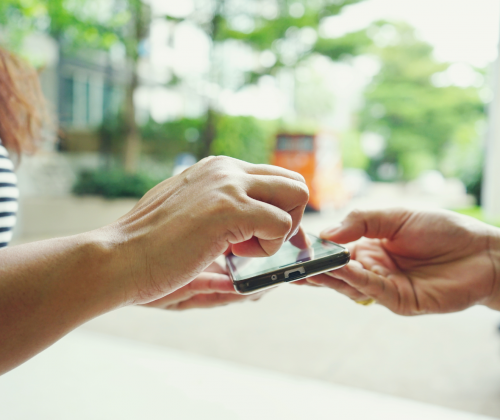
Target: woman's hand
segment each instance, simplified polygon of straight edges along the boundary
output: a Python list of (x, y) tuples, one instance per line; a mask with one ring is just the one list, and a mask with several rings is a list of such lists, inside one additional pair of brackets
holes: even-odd
[(113, 281), (126, 296), (127, 304), (145, 304), (162, 298), (189, 283), (231, 245), (233, 254), (250, 257), (269, 256), (278, 251), (282, 244), (297, 232), (308, 198), (308, 189), (301, 175), (281, 168), (265, 165), (255, 165), (225, 157), (212, 157), (203, 160), (176, 177), (170, 178), (148, 192), (131, 212), (113, 224), (101, 230), (110, 240), (117, 256), (114, 262), (116, 275)]
[(199, 308), (210, 308), (222, 306), (237, 302), (258, 300), (262, 297), (263, 293), (254, 294), (249, 296), (245, 296), (238, 294), (235, 290), (226, 270), (221, 267), (218, 263), (214, 263), (209, 267), (190, 283), (174, 292), (160, 299), (145, 305), (145, 306), (170, 310), (183, 310)]
[(356, 242), (351, 246), (352, 262), (344, 268), (309, 279), (312, 284), (330, 287), (355, 300), (374, 299), (397, 314), (410, 315), (456, 312), (477, 304), (483, 304), (500, 311), (500, 230), (470, 218), (446, 211), (425, 212), (396, 209), (378, 211), (352, 212), (341, 225), (322, 233), (322, 237), (338, 243)]

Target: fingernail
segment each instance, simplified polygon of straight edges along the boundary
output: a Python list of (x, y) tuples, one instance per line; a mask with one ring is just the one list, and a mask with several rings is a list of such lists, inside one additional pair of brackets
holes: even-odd
[(338, 223), (338, 224), (331, 227), (322, 231), (321, 234), (322, 237), (329, 237), (333, 235), (337, 232), (343, 227), (342, 223)]
[(313, 278), (308, 278), (305, 280), (309, 283), (316, 285), (321, 285), (324, 284), (320, 281)]

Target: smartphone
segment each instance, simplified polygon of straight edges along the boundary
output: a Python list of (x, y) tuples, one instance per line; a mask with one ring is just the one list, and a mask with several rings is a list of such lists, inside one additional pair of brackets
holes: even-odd
[(329, 241), (323, 240), (313, 235), (308, 234), (312, 244), (309, 248), (301, 250), (287, 241), (276, 254), (270, 257), (260, 258), (248, 258), (232, 255), (226, 256), (226, 262), (236, 291), (241, 294), (251, 294), (283, 284), (307, 278), (322, 273), (340, 268), (349, 263), (350, 259), (350, 253), (345, 247)]

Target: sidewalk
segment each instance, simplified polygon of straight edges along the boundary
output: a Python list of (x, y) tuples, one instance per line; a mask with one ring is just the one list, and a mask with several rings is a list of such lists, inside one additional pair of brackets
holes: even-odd
[(387, 396), (254, 368), (243, 367), (235, 364), (130, 341), (77, 331), (72, 333), (41, 355), (0, 378), (0, 418), (8, 420), (112, 420), (164, 419), (187, 420), (366, 420), (487, 420), (486, 417), (462, 413)]

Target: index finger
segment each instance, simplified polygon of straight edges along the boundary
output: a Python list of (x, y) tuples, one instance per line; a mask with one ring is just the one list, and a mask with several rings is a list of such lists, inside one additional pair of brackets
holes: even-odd
[(247, 192), (248, 196), (256, 200), (270, 204), (288, 213), (292, 218), (292, 227), (285, 239), (288, 240), (292, 235), (296, 233), (302, 219), (305, 208), (309, 199), (309, 191), (306, 184), (292, 179), (279, 176), (260, 175), (248, 176), (248, 184)]
[(190, 293), (195, 294), (208, 294), (217, 292), (220, 293), (236, 293), (232, 282), (229, 276), (223, 274), (215, 273), (205, 272), (201, 274), (187, 286)]
[(300, 174), (296, 172), (280, 167), (272, 165), (258, 164), (247, 164), (248, 166), (245, 165), (244, 168), (247, 173), (251, 175), (264, 175), (279, 176), (291, 179), (295, 181), (301, 182), (305, 184), (305, 178)]
[(365, 211), (355, 210), (348, 215), (341, 224), (332, 228), (324, 230), (320, 236), (331, 241), (344, 244), (356, 241), (363, 237), (375, 239), (392, 239), (401, 229), (411, 216), (411, 211), (403, 209), (391, 209), (389, 210), (377, 210)]

